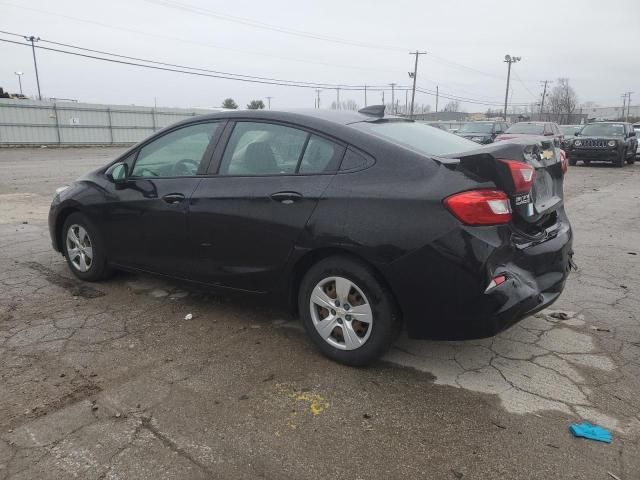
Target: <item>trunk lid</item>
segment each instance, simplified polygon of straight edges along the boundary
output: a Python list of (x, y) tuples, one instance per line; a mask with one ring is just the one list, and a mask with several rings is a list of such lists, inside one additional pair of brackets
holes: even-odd
[[(467, 152), (445, 156), (449, 158), (457, 158), (460, 162), (458, 168), (485, 181), (491, 180), (510, 197), (514, 223), (527, 233), (534, 234), (555, 223), (555, 211), (563, 205), (563, 169), (560, 149), (554, 146), (553, 141), (538, 137), (536, 140), (530, 138), (517, 138), (510, 141), (490, 144)], [(509, 166), (500, 160), (507, 160), (524, 163), (535, 169), (535, 177), (529, 192), (518, 192)]]

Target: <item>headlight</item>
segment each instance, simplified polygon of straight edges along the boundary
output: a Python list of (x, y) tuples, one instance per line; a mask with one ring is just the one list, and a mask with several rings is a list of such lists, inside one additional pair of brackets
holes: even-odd
[(574, 146), (578, 146), (578, 147), (582, 145), (582, 144), (581, 140), (575, 140), (574, 142)]
[(613, 147), (614, 147), (618, 144), (617, 143), (615, 140), (612, 140), (608, 141), (608, 146)]
[(59, 187), (55, 191), (56, 195), (60, 194), (60, 193), (69, 188), (69, 186), (67, 185)]

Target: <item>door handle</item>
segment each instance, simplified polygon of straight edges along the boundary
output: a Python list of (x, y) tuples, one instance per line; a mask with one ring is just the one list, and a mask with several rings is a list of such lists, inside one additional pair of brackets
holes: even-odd
[(291, 204), (302, 199), (303, 195), (297, 192), (289, 191), (285, 191), (281, 192), (272, 193), (271, 197), (273, 200), (279, 202), (283, 204)]
[(176, 204), (182, 202), (185, 198), (186, 197), (182, 194), (178, 193), (171, 193), (173, 194), (168, 194), (162, 197), (165, 202), (169, 204)]

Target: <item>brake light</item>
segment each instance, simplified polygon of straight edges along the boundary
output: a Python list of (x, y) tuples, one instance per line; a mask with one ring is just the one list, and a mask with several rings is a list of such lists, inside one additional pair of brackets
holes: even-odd
[(567, 157), (565, 151), (561, 149), (560, 152), (561, 165), (563, 174), (566, 174), (568, 170), (568, 162)]
[(444, 204), (451, 213), (463, 223), (469, 225), (492, 225), (508, 223), (512, 217), (510, 204), (508, 196), (504, 192), (496, 190), (471, 190), (452, 195), (448, 197), (444, 200)]
[(526, 193), (530, 191), (535, 179), (535, 169), (530, 165), (518, 161), (501, 159), (499, 161), (507, 165), (511, 173), (511, 174), (515, 188), (515, 193)]

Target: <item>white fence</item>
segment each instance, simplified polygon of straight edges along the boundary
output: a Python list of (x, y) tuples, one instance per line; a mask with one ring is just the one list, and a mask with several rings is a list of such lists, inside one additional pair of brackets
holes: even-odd
[(199, 109), (156, 108), (116, 105), (107, 105), (66, 102), (46, 102), (11, 99), (0, 99), (0, 146), (15, 145), (127, 145), (135, 143), (145, 138), (157, 130), (181, 120), (197, 115), (210, 113), (214, 110)]

